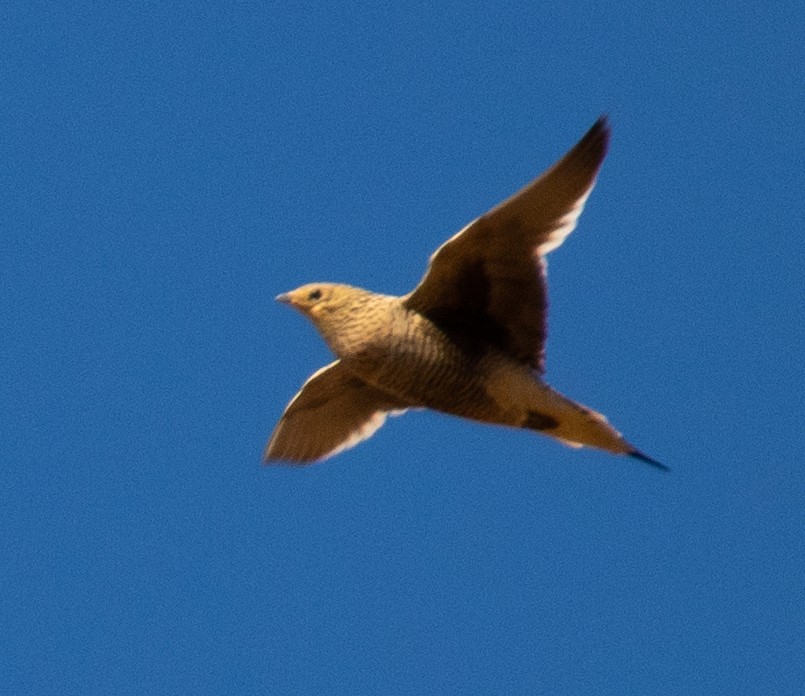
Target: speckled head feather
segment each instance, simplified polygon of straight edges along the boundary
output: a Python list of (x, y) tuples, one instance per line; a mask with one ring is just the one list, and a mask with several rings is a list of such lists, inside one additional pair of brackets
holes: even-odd
[(290, 305), (308, 317), (314, 324), (332, 350), (338, 355), (360, 349), (367, 337), (369, 329), (376, 326), (384, 327), (388, 324), (391, 307), (397, 305), (396, 298), (382, 295), (349, 285), (330, 283), (310, 283), (278, 296), (278, 300)]

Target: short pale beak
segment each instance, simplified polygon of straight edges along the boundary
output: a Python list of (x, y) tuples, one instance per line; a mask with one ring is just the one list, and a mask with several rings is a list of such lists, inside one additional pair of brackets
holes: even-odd
[(276, 296), (275, 300), (286, 304), (292, 304), (292, 300), (290, 294), (288, 293), (283, 293)]

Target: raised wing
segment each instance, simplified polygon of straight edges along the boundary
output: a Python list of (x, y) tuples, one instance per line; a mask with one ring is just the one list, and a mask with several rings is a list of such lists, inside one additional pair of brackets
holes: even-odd
[(471, 223), (439, 248), (433, 255), (424, 278), (405, 301), (406, 306), (423, 314), (446, 331), (471, 343), (491, 344), (542, 372), (544, 368), (544, 347), (547, 330), (547, 298), (546, 269), (542, 256), (559, 246), (574, 228), (594, 184), (608, 147), (609, 131), (606, 117), (601, 117), (575, 146), (550, 169), (511, 197)]
[(382, 426), (389, 411), (404, 409), (406, 405), (396, 402), (394, 398), (360, 380), (337, 360), (313, 374), (287, 406), (266, 447), (263, 458), (266, 463), (272, 460), (282, 460), (293, 463), (304, 464), (323, 459), (349, 448), (368, 438)]

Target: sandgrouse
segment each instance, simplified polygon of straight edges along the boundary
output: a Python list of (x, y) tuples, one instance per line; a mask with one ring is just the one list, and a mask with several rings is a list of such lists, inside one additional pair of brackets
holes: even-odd
[(301, 464), (327, 458), (371, 436), (382, 425), (388, 413), (423, 407), (478, 421), (537, 431), (575, 447), (587, 446), (635, 457), (660, 468), (666, 468), (632, 446), (598, 413), (563, 396), (543, 382), (547, 306), (546, 265), (543, 257), (562, 243), (574, 227), (593, 186), (608, 147), (609, 126), (602, 116), (568, 153), (540, 177), (460, 231), (434, 253), (421, 283), (404, 297), (383, 295), (343, 284), (311, 283), (276, 298), (302, 312), (312, 321), (338, 359), (314, 373), (288, 405), (265, 448), (264, 461), (279, 460)]

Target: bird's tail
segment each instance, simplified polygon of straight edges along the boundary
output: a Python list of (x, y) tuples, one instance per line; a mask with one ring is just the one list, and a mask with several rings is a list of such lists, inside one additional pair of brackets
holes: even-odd
[(538, 383), (536, 392), (529, 400), (529, 410), (521, 427), (531, 429), (554, 438), (571, 447), (593, 447), (617, 454), (641, 454), (616, 429), (611, 426), (604, 415), (569, 399), (546, 385)]
[(629, 455), (662, 469), (667, 469), (663, 465), (649, 458), (632, 445), (614, 428), (610, 425), (605, 416), (564, 396), (537, 378), (504, 367), (493, 374), (487, 382), (487, 392), (497, 406), (495, 417), (479, 419), (536, 431), (558, 440), (571, 447), (591, 447), (617, 454)]

